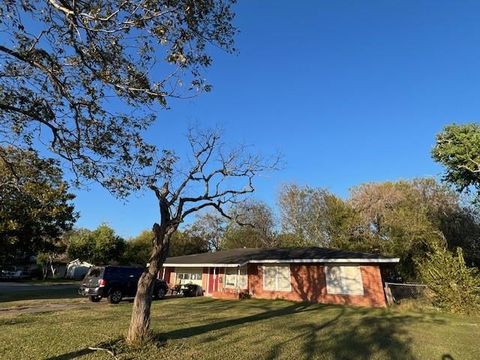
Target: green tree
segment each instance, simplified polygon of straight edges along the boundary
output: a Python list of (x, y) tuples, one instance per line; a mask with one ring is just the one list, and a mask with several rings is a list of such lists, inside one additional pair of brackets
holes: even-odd
[(328, 246), (330, 241), (327, 230), (328, 224), (328, 219), (326, 199), (330, 194), (327, 190), (319, 188), (314, 188), (307, 186), (299, 186), (295, 184), (289, 184), (282, 187), (278, 197), (278, 203), (281, 216), (281, 222), (282, 232), (286, 234), (290, 234), (292, 239), (300, 246)]
[(178, 256), (194, 254), (199, 253), (204, 253), (209, 251), (208, 245), (208, 241), (206, 239), (194, 234), (188, 229), (184, 231), (178, 231), (172, 236), (170, 248), (170, 256)]
[(476, 123), (471, 124), (459, 125), (455, 124), (446, 126), (441, 133), (437, 134), (436, 143), (432, 151), (432, 155), (433, 159), (443, 165), (446, 171), (444, 178), (446, 181), (456, 186), (459, 191), (463, 191), (471, 187), (476, 188), (477, 194), (480, 189), (480, 125)]
[(287, 184), (280, 190), (278, 202), (281, 214), (282, 242), (283, 246), (316, 246), (349, 248), (353, 246), (357, 247), (366, 244), (364, 235), (360, 230), (360, 217), (350, 204), (325, 189), (293, 184)]
[(154, 236), (152, 231), (144, 230), (137, 236), (126, 241), (124, 253), (122, 257), (122, 262), (124, 263), (145, 266), (149, 261), (150, 256), (153, 244), (153, 240)]
[(125, 243), (124, 239), (118, 236), (112, 228), (105, 224), (102, 224), (94, 230), (91, 234), (94, 240), (95, 246), (94, 245), (93, 256), (92, 261), (97, 264), (106, 264), (113, 261), (117, 262), (120, 260), (125, 248)]
[(92, 235), (92, 231), (83, 228), (81, 229), (74, 229), (69, 232), (65, 235), (66, 240), (68, 244), (67, 249), (67, 254), (70, 260), (79, 259), (85, 261), (93, 259), (93, 250), (95, 246), (94, 240)]
[(11, 147), (0, 147), (0, 261), (6, 261), (17, 255), (32, 255), (39, 251), (50, 252), (56, 249), (56, 242), (61, 235), (72, 227), (77, 218), (72, 201), (75, 196), (69, 192), (68, 186), (62, 179), (62, 173), (56, 161), (49, 159), (41, 159), (35, 151), (24, 151)]
[(85, 229), (78, 229), (72, 232), (69, 236), (69, 244), (67, 252), (70, 259), (76, 259), (76, 258), (96, 264), (106, 264), (114, 262), (119, 262), (122, 258), (123, 253), (125, 249), (125, 241), (120, 237), (116, 235), (114, 230), (106, 224), (102, 224), (93, 231)]
[(461, 214), (463, 210), (460, 206), (458, 196), (446, 186), (438, 183), (433, 179), (416, 179), (405, 181), (364, 184), (354, 188), (349, 202), (361, 217), (363, 225), (362, 233), (371, 248), (371, 252), (378, 252), (401, 258), (401, 272), (405, 279), (415, 279), (418, 275), (416, 265), (416, 259), (422, 259), (432, 247), (454, 241), (459, 234), (454, 227), (450, 227), (450, 232), (445, 231), (449, 222), (454, 221), (456, 214)]
[[(242, 151), (221, 160), (223, 173), (215, 173), (209, 178), (188, 177), (179, 184), (172, 179), (173, 166), (178, 159), (172, 151), (159, 152), (143, 140), (144, 130), (154, 122), (158, 110), (168, 107), (167, 98), (193, 95), (211, 88), (203, 79), (204, 71), (213, 62), (209, 52), (212, 46), (232, 52), (234, 34), (232, 0), (198, 0), (156, 1), (128, 0), (120, 2), (106, 0), (86, 1), (64, 0), (7, 0), (0, 10), (0, 26), (5, 43), (0, 46), (1, 75), (0, 81), (0, 135), (24, 147), (39, 146), (47, 142), (47, 148), (71, 167), (78, 180), (91, 179), (99, 182), (113, 194), (122, 197), (136, 190), (148, 188), (154, 192), (159, 204), (161, 220), (153, 226), (155, 237), (149, 270), (140, 279), (127, 341), (131, 344), (145, 340), (148, 336), (152, 288), (154, 280), (168, 252), (170, 238), (187, 215), (209, 206), (215, 207), (219, 211), (236, 197), (253, 191), (251, 180), (243, 191), (232, 185), (226, 192), (216, 193), (212, 190), (194, 198), (187, 196), (183, 190), (193, 182), (216, 182), (216, 178), (251, 178), (260, 171), (258, 156), (245, 157)], [(212, 163), (213, 159), (204, 157), (220, 146), (204, 136), (190, 138), (195, 162)], [(186, 171), (193, 177), (208, 170), (194, 165)]]
[(428, 285), (429, 293), (434, 305), (451, 312), (471, 313), (480, 311), (480, 274), (477, 268), (470, 268), (466, 266), (461, 248), (457, 248), (456, 252), (452, 252), (439, 245), (434, 245), (425, 258), (418, 262), (420, 276), (424, 283)]
[[(144, 266), (150, 261), (154, 237), (154, 233), (152, 231), (144, 230), (137, 236), (127, 241), (126, 240), (124, 253), (122, 257), (122, 262), (128, 264)], [(188, 229), (185, 231), (178, 231), (172, 236), (169, 253), (169, 256), (177, 256), (208, 252), (208, 244), (207, 240), (193, 233)]]

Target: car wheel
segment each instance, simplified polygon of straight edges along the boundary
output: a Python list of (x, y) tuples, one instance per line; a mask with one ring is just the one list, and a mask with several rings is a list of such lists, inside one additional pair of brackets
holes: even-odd
[(112, 290), (109, 295), (108, 297), (108, 301), (112, 304), (117, 304), (121, 301), (122, 297), (122, 292), (119, 290)]
[(101, 300), (101, 296), (90, 296), (89, 298), (91, 302), (99, 302)]
[(162, 287), (158, 288), (158, 289), (155, 295), (156, 300), (157, 299), (161, 299), (164, 298), (166, 294), (166, 290)]

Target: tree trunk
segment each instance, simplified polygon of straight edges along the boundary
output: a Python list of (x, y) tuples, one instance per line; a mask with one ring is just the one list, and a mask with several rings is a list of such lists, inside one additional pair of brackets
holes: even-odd
[(156, 223), (153, 228), (155, 236), (154, 245), (148, 268), (142, 275), (139, 280), (136, 294), (132, 310), (131, 320), (126, 340), (129, 345), (138, 345), (148, 340), (150, 333), (150, 312), (153, 294), (154, 282), (168, 254), (169, 243), (171, 234), (162, 229)]
[(150, 326), (150, 309), (151, 307), (153, 286), (156, 275), (150, 272), (151, 265), (150, 264), (148, 271), (144, 272), (139, 280), (137, 291), (133, 306), (130, 325), (127, 337), (127, 343), (131, 345), (139, 344), (143, 342), (148, 338)]

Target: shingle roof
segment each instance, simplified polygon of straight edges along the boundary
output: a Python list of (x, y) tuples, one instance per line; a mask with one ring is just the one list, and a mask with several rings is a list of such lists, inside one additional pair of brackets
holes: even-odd
[(198, 265), (206, 266), (211, 265), (235, 266), (242, 265), (249, 263), (307, 263), (311, 262), (320, 263), (340, 262), (383, 263), (394, 263), (400, 260), (396, 258), (391, 258), (379, 255), (328, 248), (312, 247), (306, 247), (304, 248), (282, 248), (260, 249), (245, 248), (197, 254), (167, 258), (165, 262), (165, 266)]

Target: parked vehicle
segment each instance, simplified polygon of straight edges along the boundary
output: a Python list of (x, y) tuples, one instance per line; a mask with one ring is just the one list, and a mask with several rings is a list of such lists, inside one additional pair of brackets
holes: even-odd
[(202, 296), (204, 295), (204, 291), (201, 286), (194, 284), (186, 284), (188, 285), (183, 285), (182, 288), (183, 295), (186, 297), (193, 297)]
[[(136, 295), (138, 281), (144, 270), (145, 269), (137, 267), (115, 266), (108, 266), (100, 267), (96, 266), (91, 268), (85, 277), (78, 291), (80, 295), (88, 296), (92, 302), (97, 302), (106, 297), (110, 303), (115, 304), (119, 303), (124, 297), (132, 297)], [(165, 281), (156, 279), (153, 292), (154, 298), (159, 299), (164, 297), (168, 290), (168, 286)]]
[(22, 268), (14, 266), (11, 266), (0, 269), (0, 279), (3, 280), (18, 280), (25, 279), (29, 277), (29, 274), (25, 272)]

